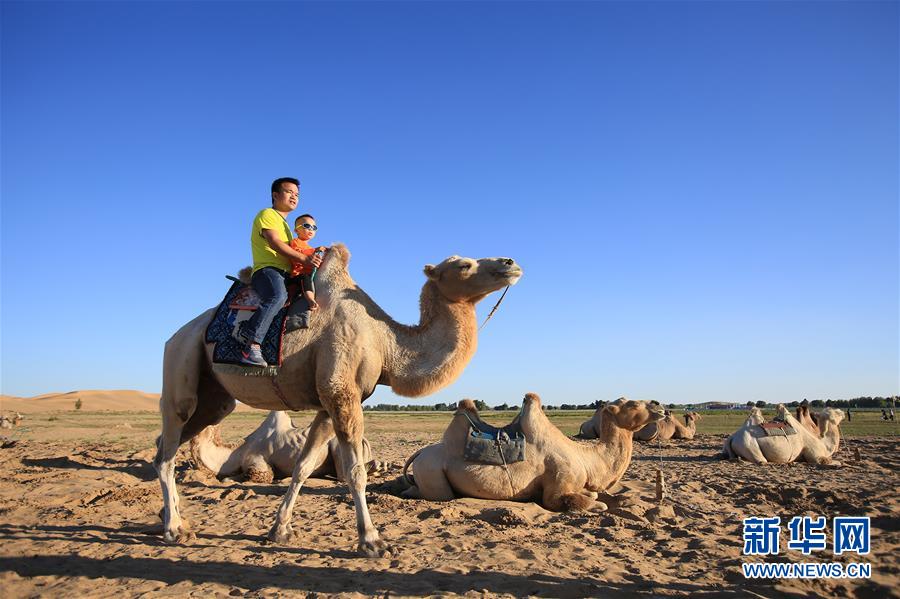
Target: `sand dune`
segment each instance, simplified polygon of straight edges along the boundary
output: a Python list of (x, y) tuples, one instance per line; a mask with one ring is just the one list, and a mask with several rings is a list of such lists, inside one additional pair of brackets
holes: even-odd
[[(86, 412), (109, 411), (148, 411), (155, 412), (159, 410), (159, 394), (147, 393), (134, 390), (81, 390), (64, 393), (50, 393), (28, 398), (0, 395), (0, 411), (17, 411), (23, 414), (60, 411), (74, 411), (77, 399), (82, 401), (81, 411)], [(252, 409), (238, 403), (238, 410), (247, 410)]]

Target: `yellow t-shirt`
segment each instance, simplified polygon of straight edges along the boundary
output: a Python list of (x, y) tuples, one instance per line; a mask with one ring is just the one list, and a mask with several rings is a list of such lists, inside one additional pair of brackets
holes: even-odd
[(262, 235), (262, 229), (271, 229), (277, 232), (281, 232), (281, 240), (289, 244), (293, 237), (290, 227), (284, 218), (272, 208), (267, 208), (260, 211), (254, 219), (251, 234), (251, 247), (253, 259), (253, 272), (265, 267), (271, 266), (290, 273), (292, 266), (290, 259), (279, 254), (269, 246), (268, 242)]

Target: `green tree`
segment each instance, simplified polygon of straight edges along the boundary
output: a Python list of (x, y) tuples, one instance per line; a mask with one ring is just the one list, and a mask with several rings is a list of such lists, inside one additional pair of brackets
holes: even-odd
[(767, 404), (766, 403), (765, 401), (761, 400), (760, 400), (755, 403), (755, 405), (756, 407), (761, 408), (765, 408)]

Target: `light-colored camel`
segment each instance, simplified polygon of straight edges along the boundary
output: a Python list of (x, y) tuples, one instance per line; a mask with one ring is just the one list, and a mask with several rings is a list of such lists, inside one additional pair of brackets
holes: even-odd
[(667, 414), (663, 420), (656, 422), (651, 422), (639, 431), (634, 434), (635, 439), (646, 441), (677, 439), (693, 439), (696, 432), (696, 423), (700, 418), (699, 414), (691, 412), (684, 413), (685, 423), (683, 426), (673, 414)]
[(17, 412), (14, 412), (11, 418), (4, 415), (0, 415), (0, 429), (11, 429), (19, 425), (19, 424), (23, 418), (21, 414)]
[(474, 354), (478, 343), (475, 304), (494, 291), (517, 282), (523, 271), (511, 258), (472, 259), (453, 256), (437, 265), (425, 265), (426, 280), (420, 297), (420, 324), (412, 326), (395, 323), (353, 280), (348, 271), (349, 251), (339, 243), (328, 251), (318, 272), (316, 299), (320, 307), (308, 328), (284, 334), (281, 367), (276, 371), (251, 367), (226, 369), (212, 364), (213, 344), (205, 344), (205, 331), (216, 310), (212, 308), (184, 326), (165, 345), (161, 399), (162, 431), (155, 461), (163, 496), (164, 539), (169, 542), (185, 542), (193, 536), (179, 512), (179, 500), (175, 485), (175, 457), (179, 446), (210, 425), (217, 424), (234, 409), (236, 399), (250, 406), (271, 410), (317, 410), (285, 496), (268, 537), (283, 544), (291, 539), (293, 508), (303, 482), (313, 473), (331, 438), (337, 436), (355, 509), (360, 552), (370, 556), (384, 555), (388, 550), (371, 521), (364, 493), (367, 479), (362, 441), (364, 424), (361, 402), (373, 393), (377, 384), (388, 385), (399, 395), (413, 397), (428, 395), (455, 381)]
[(809, 404), (805, 401), (797, 406), (795, 412), (795, 418), (808, 430), (816, 436), (821, 436), (821, 431), (817, 423), (818, 417), (813, 415), (809, 409)]
[[(608, 489), (620, 480), (631, 461), (632, 447), (632, 433), (651, 421), (664, 417), (662, 408), (645, 402), (620, 399), (605, 406), (602, 411), (600, 440), (596, 444), (588, 445), (571, 440), (549, 421), (541, 408), (540, 397), (530, 392), (525, 397), (522, 408), (516, 419), (526, 440), (525, 460), (504, 466), (467, 462), (463, 456), (470, 425), (466, 413), (477, 418), (477, 411), (470, 399), (462, 401), (440, 443), (421, 449), (408, 460), (403, 472), (411, 486), (403, 495), (438, 501), (450, 500), (460, 496), (500, 500), (537, 501), (548, 509), (556, 511), (568, 510), (603, 509), (603, 505), (596, 502), (597, 493)], [(411, 463), (414, 480), (405, 474)]]
[(824, 425), (822, 437), (815, 435), (806, 428), (782, 405), (778, 405), (776, 418), (785, 422), (795, 430), (795, 434), (783, 436), (768, 436), (760, 427), (762, 417), (758, 410), (754, 410), (741, 428), (726, 439), (723, 452), (730, 458), (739, 457), (754, 463), (788, 463), (799, 460), (821, 465), (841, 465), (831, 459), (839, 446), (840, 432), (839, 426), (844, 416), (842, 410), (825, 409), (820, 416), (820, 422)]
[[(243, 472), (252, 482), (269, 483), (275, 479), (290, 476), (308, 437), (309, 426), (302, 429), (295, 427), (290, 417), (284, 411), (272, 411), (263, 422), (236, 447), (229, 447), (220, 440), (220, 425), (209, 426), (190, 441), (191, 454), (198, 467), (208, 470), (218, 477), (232, 476)], [(346, 481), (339, 443), (335, 437), (328, 441), (328, 451), (321, 456), (310, 477), (334, 476), (340, 480)], [(373, 460), (370, 445), (363, 437), (363, 453), (367, 471), (370, 475), (379, 468), (379, 464)]]

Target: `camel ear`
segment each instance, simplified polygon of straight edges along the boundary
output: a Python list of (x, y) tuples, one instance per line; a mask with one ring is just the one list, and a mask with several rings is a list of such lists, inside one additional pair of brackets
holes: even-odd
[(424, 274), (431, 280), (438, 280), (438, 276), (436, 270), (436, 266), (431, 264), (426, 264), (423, 270)]
[(612, 414), (616, 414), (620, 410), (620, 406), (616, 403), (611, 403), (606, 406), (606, 410), (607, 410)]

